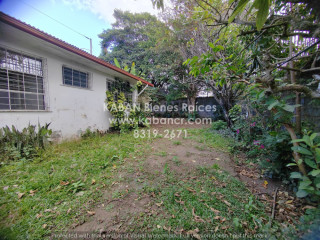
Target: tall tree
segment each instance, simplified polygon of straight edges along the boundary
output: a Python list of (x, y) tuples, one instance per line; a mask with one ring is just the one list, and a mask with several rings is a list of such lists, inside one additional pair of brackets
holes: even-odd
[(123, 65), (131, 65), (134, 61), (138, 67), (135, 71), (139, 72), (143, 72), (146, 78), (157, 86), (162, 86), (167, 82), (175, 75), (177, 70), (181, 66), (182, 58), (175, 51), (171, 51), (168, 49), (157, 49), (157, 42), (164, 38), (169, 30), (164, 23), (148, 13), (140, 13), (134, 14), (127, 11), (115, 10), (114, 15), (117, 21), (112, 25), (112, 29), (105, 30), (99, 36), (102, 40), (101, 44), (103, 48), (103, 50), (100, 56), (103, 59), (114, 64), (114, 57)]

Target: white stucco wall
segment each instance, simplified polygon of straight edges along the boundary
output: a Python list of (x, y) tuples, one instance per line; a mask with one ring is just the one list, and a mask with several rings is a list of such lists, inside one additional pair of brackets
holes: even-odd
[[(0, 46), (8, 48), (44, 58), (47, 64), (46, 69), (47, 69), (45, 78), (46, 84), (46, 96), (48, 108), (46, 111), (0, 111), (0, 127), (15, 125), (19, 129), (26, 127), (29, 123), (35, 125), (39, 124), (51, 123), (50, 127), (57, 134), (61, 134), (62, 138), (78, 137), (80, 133), (88, 128), (94, 129), (105, 130), (109, 129), (109, 123), (110, 113), (104, 110), (104, 103), (106, 96), (106, 78), (114, 78), (110, 70), (89, 61), (66, 51), (34, 37), (19, 30), (15, 29), (0, 22)], [(91, 74), (91, 89), (86, 89), (63, 85), (62, 70), (62, 65), (65, 65)]]

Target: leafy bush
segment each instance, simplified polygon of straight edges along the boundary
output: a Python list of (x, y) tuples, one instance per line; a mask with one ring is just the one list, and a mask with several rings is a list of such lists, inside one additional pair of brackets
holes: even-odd
[(38, 123), (38, 127), (31, 125), (25, 128), (21, 131), (17, 130), (13, 125), (11, 129), (7, 126), (0, 129), (0, 152), (3, 161), (17, 160), (24, 159), (30, 159), (38, 155), (40, 150), (45, 148), (48, 143), (48, 139), (53, 131), (49, 129), (50, 122), (44, 126), (40, 126)]
[[(309, 195), (313, 200), (320, 200), (320, 142), (320, 138), (317, 133), (305, 132), (305, 133), (302, 139), (293, 140), (292, 143), (297, 142), (299, 143), (299, 146), (293, 146), (291, 149), (296, 152), (300, 153), (302, 157), (301, 162), (305, 163), (307, 169), (307, 175), (303, 176), (300, 172), (291, 172), (291, 178), (295, 179), (299, 179), (299, 184), (297, 194), (298, 197), (305, 197)], [(287, 166), (297, 166), (297, 163), (291, 163)]]
[(214, 130), (219, 130), (226, 129), (227, 127), (227, 123), (225, 121), (219, 120), (214, 122), (213, 121), (211, 128)]
[(147, 120), (145, 112), (140, 109), (136, 108), (131, 108), (126, 102), (125, 96), (123, 92), (112, 91), (107, 91), (107, 107), (110, 112), (114, 118), (111, 123), (111, 127), (115, 130), (120, 130), (120, 132), (126, 132), (130, 130), (138, 128), (140, 126), (147, 126)]
[(105, 135), (106, 132), (97, 130), (93, 131), (90, 130), (90, 128), (87, 128), (85, 132), (81, 133), (81, 138), (85, 139), (89, 138), (98, 137), (96, 136), (101, 136)]

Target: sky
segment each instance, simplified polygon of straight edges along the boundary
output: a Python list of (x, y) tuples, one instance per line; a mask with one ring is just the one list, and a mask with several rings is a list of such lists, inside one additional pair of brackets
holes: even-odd
[[(128, 10), (133, 13), (144, 12), (148, 12), (154, 15), (158, 14), (158, 10), (154, 9), (150, 0), (0, 0), (0, 11), (1, 11), (28, 24), (54, 36), (88, 52), (90, 51), (90, 40), (83, 36), (86, 36), (92, 40), (93, 55), (99, 56), (101, 52), (100, 39), (97, 35), (104, 31), (111, 28), (111, 24), (115, 22), (113, 15), (114, 9)], [(60, 24), (52, 19), (54, 19), (64, 24)]]

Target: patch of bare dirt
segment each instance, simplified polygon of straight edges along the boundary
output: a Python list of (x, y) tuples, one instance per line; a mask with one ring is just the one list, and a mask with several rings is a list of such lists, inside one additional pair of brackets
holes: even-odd
[[(247, 165), (243, 163), (235, 164), (227, 153), (221, 152), (209, 147), (204, 143), (200, 143), (195, 140), (186, 138), (182, 135), (178, 138), (171, 139), (163, 138), (158, 138), (153, 141), (152, 146), (152, 152), (149, 153), (145, 160), (139, 163), (135, 160), (129, 160), (133, 165), (134, 171), (130, 173), (123, 169), (118, 175), (119, 181), (114, 182), (113, 186), (104, 193), (104, 200), (90, 212), (91, 216), (82, 224), (74, 227), (70, 232), (98, 232), (102, 233), (111, 231), (114, 232), (125, 232), (134, 222), (140, 213), (145, 213), (155, 215), (159, 214), (157, 204), (153, 200), (153, 194), (147, 195), (141, 191), (145, 182), (149, 180), (147, 176), (153, 176), (149, 183), (158, 182), (163, 176), (163, 172), (166, 166), (172, 171), (183, 177), (188, 175), (197, 168), (203, 166), (211, 166), (216, 163), (223, 170), (238, 178), (246, 184), (250, 191), (267, 204), (271, 216), (272, 211), (277, 211), (276, 219), (282, 220), (282, 218), (290, 222), (297, 218), (299, 214), (293, 212), (294, 208), (301, 210), (303, 205), (286, 191), (285, 187), (276, 182), (265, 179), (260, 175), (259, 170), (255, 165)], [(161, 125), (153, 126), (159, 133), (163, 133), (166, 129), (173, 130), (180, 128), (196, 128), (204, 126), (195, 125), (181, 124), (179, 125)], [(275, 209), (273, 209), (273, 199), (276, 188), (278, 200), (276, 202)]]

